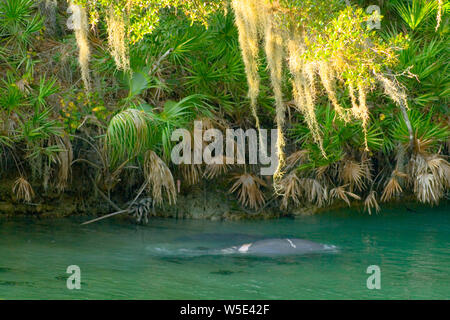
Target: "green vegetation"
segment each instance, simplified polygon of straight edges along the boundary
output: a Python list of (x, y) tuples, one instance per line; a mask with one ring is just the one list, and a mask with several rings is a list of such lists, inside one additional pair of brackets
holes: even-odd
[[(13, 201), (40, 202), (77, 189), (76, 179), (87, 181), (91, 189), (110, 199), (132, 200), (148, 192), (156, 206), (175, 205), (178, 192), (186, 194), (198, 186), (212, 183), (233, 195), (241, 204), (253, 211), (263, 210), (269, 201), (278, 201), (283, 209), (308, 205), (326, 207), (334, 204), (363, 205), (369, 214), (380, 210), (380, 203), (412, 196), (418, 201), (434, 205), (447, 198), (450, 182), (449, 72), (448, 2), (420, 0), (377, 1), (381, 11), (381, 29), (369, 28), (374, 17), (365, 11), (371, 1), (203, 0), (182, 1), (178, 0), (83, 0), (63, 1), (0, 0), (0, 147), (2, 177), (15, 177), (11, 189)], [(274, 177), (262, 179), (257, 165), (173, 165), (169, 159), (172, 148), (171, 133), (178, 128), (193, 130), (194, 120), (203, 120), (203, 131), (212, 128), (278, 128), (277, 145), (280, 165)]]

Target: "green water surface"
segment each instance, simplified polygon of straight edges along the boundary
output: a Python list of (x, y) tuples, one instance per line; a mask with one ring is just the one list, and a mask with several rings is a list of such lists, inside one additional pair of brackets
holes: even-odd
[[(78, 225), (87, 218), (33, 219), (0, 219), (0, 299), (450, 299), (450, 216), (446, 205), (437, 208), (417, 207), (412, 212), (402, 207), (387, 209), (381, 214), (371, 216), (351, 209), (302, 218), (261, 221), (227, 222), (151, 219), (147, 226), (138, 226), (122, 220), (108, 220), (84, 226)], [(221, 248), (250, 242), (263, 238), (301, 238), (338, 246), (338, 253), (282, 257), (249, 257), (245, 256), (196, 254), (212, 248)], [(66, 270), (69, 265), (78, 265), (81, 271), (81, 290), (68, 290), (66, 284), (67, 276)], [(366, 283), (369, 276), (366, 272), (369, 265), (378, 265), (381, 271), (381, 290), (368, 290)]]

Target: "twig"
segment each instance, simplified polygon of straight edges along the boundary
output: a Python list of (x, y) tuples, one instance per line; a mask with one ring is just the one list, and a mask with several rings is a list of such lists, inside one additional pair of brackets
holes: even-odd
[(104, 199), (110, 203), (116, 210), (120, 211), (123, 210), (119, 207), (104, 194), (97, 186), (93, 178), (90, 175), (90, 178), (93, 184), (96, 189)]
[(173, 48), (171, 48), (165, 52), (155, 63), (149, 74), (153, 74), (158, 68), (161, 63), (173, 50)]
[(148, 184), (148, 180), (146, 180), (146, 181), (141, 187), (137, 195), (129, 205), (127, 208), (128, 211), (131, 207), (139, 197), (147, 185)]
[(98, 169), (101, 169), (101, 167), (94, 163), (88, 160), (82, 158), (78, 158), (80, 159), (77, 159), (73, 161), (72, 161), (71, 165), (72, 165), (77, 162), (84, 162)]
[(122, 210), (100, 191), (96, 185), (92, 177), (90, 177), (97, 191), (114, 207), (118, 210), (118, 211), (103, 216), (83, 223), (80, 225), (85, 225), (101, 220), (114, 216), (119, 214), (128, 212), (131, 207), (139, 197), (147, 185), (148, 184), (148, 180), (142, 185), (137, 195), (133, 200), (128, 206), (126, 209)]
[(265, 205), (256, 211), (255, 214), (258, 214), (263, 210), (269, 206), (269, 204), (271, 204), (276, 198), (276, 196), (273, 196), (270, 200), (265, 203)]
[(97, 221), (111, 217), (115, 215), (117, 215), (123, 213), (128, 212), (128, 209), (124, 209), (126, 210), (121, 210), (116, 212), (105, 215), (101, 217), (96, 218), (92, 220), (86, 221), (88, 222), (81, 223), (81, 225), (86, 225)]

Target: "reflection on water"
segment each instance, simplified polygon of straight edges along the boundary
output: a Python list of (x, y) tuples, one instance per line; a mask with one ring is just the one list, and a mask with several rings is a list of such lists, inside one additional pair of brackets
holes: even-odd
[[(288, 299), (411, 299), (450, 298), (449, 260), (450, 219), (444, 205), (438, 208), (417, 207), (414, 213), (401, 208), (385, 210), (383, 214), (370, 216), (354, 211), (348, 210), (297, 219), (286, 219), (267, 221), (221, 222), (154, 219), (146, 226), (138, 226), (116, 220), (104, 221), (84, 226), (78, 224), (87, 218), (44, 220), (26, 219), (0, 220), (0, 299), (24, 298), (35, 299)], [(268, 238), (299, 238), (340, 247), (337, 254), (316, 254), (274, 257), (254, 257), (242, 255), (210, 255), (211, 251)], [(81, 290), (67, 290), (66, 285), (68, 265), (78, 265), (81, 270)], [(381, 290), (368, 290), (366, 268), (371, 265), (378, 265), (381, 269)]]

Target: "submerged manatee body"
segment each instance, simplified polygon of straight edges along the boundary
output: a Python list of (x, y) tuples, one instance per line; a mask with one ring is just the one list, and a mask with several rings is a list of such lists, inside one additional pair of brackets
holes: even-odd
[(150, 249), (158, 255), (167, 256), (188, 257), (214, 255), (234, 255), (271, 257), (269, 256), (283, 256), (304, 255), (318, 253), (330, 253), (337, 252), (337, 247), (333, 245), (329, 245), (318, 243), (312, 241), (294, 238), (286, 238), (282, 239), (278, 238), (270, 239), (256, 240), (235, 246), (213, 249), (202, 246), (203, 247), (187, 248), (178, 248), (166, 245), (154, 247)]
[(336, 251), (336, 247), (332, 245), (326, 245), (307, 240), (291, 238), (293, 239), (271, 239), (261, 240), (239, 246), (222, 249), (221, 252), (225, 254), (240, 254), (260, 256), (292, 255), (300, 255), (312, 253), (329, 252)]

